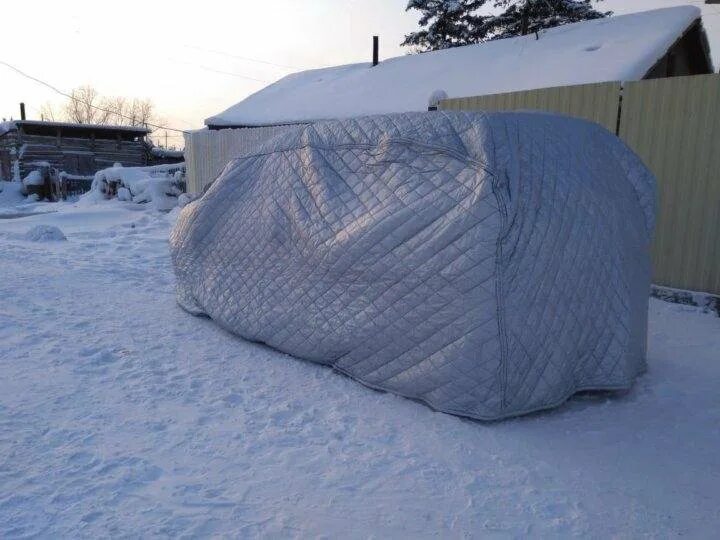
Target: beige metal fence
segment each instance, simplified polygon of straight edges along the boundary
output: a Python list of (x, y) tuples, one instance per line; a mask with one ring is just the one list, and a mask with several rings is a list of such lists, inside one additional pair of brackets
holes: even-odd
[(658, 178), (660, 210), (654, 247), (655, 281), (660, 284), (720, 294), (720, 141), (720, 75), (704, 75), (625, 83), (619, 136), (633, 148)]
[(266, 127), (216, 130), (199, 130), (185, 134), (185, 156), (187, 167), (187, 190), (192, 193), (201, 193), (203, 188), (215, 179), (229, 161), (279, 133), (288, 129), (294, 129), (296, 126), (270, 126)]
[(439, 104), (443, 110), (507, 110), (530, 109), (550, 111), (592, 120), (604, 126), (621, 137), (635, 150), (657, 177), (660, 209), (653, 252), (656, 284), (720, 294), (720, 143), (720, 75), (703, 75), (624, 83), (606, 83), (445, 100)]
[(551, 88), (472, 97), (447, 99), (440, 103), (440, 108), (444, 110), (480, 110), (493, 111), (527, 109), (547, 111), (582, 118), (596, 122), (614, 133), (617, 128), (619, 99), (622, 86), (617, 82), (603, 83)]

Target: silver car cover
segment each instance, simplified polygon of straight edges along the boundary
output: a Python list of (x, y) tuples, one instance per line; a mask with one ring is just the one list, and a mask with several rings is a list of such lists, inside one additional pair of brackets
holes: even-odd
[(298, 126), (232, 161), (201, 198), (183, 208), (170, 239), (180, 305), (194, 314), (205, 314), (229, 331), (303, 359), (328, 365), (368, 386), (419, 400), (437, 410), (478, 419), (497, 419), (556, 406), (581, 389), (627, 389), (645, 366), (648, 300), (651, 276), (649, 250), (655, 215), (655, 180), (638, 158), (613, 134), (590, 122), (542, 113), (465, 113), (433, 112), (366, 117)]

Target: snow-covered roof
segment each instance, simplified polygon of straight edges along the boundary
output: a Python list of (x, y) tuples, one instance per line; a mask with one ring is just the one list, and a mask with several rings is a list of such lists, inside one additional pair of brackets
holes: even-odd
[(254, 126), (293, 123), (370, 114), (427, 110), (429, 98), (440, 89), (450, 97), (459, 97), (608, 81), (640, 80), (702, 14), (696, 6), (680, 6), (569, 24), (542, 32), (538, 40), (534, 34), (468, 46), (391, 58), (374, 67), (368, 62), (307, 71), (291, 74), (259, 91), (221, 113), (206, 120), (209, 126)]
[(5, 134), (6, 133), (15, 129), (16, 129), (15, 122), (13, 121), (2, 121), (4, 122), (0, 122), (0, 136)]
[(130, 126), (108, 125), (88, 124), (65, 122), (61, 122), (34, 120), (14, 120), (10, 121), (0, 122), (0, 135), (17, 129), (17, 125), (50, 127), (67, 128), (90, 129), (98, 131), (122, 131), (140, 134), (148, 134), (150, 130), (141, 126)]
[(51, 127), (89, 129), (101, 131), (103, 130), (116, 131), (123, 131), (141, 134), (145, 134), (150, 132), (150, 129), (140, 126), (105, 125), (93, 124), (89, 124), (66, 122), (61, 122), (34, 120), (16, 120), (14, 124), (21, 125), (46, 126)]

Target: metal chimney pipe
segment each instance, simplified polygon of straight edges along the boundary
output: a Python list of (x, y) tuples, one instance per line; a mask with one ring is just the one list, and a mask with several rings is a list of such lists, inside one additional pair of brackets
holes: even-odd
[(373, 36), (373, 64), (372, 62), (373, 67), (378, 65), (379, 61), (379, 36)]
[(20, 112), (21, 120), (26, 120), (25, 105), (22, 101), (20, 104)]

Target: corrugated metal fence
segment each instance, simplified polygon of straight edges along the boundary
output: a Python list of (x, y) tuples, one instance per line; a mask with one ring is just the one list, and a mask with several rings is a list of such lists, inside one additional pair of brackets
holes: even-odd
[(660, 211), (654, 247), (655, 281), (660, 284), (720, 294), (720, 142), (720, 75), (703, 75), (627, 83), (624, 87), (619, 136), (633, 148), (658, 178)]
[(600, 124), (613, 132), (617, 130), (619, 98), (622, 86), (617, 82), (603, 83), (542, 89), (472, 97), (447, 99), (440, 103), (441, 110), (488, 111), (517, 110), (521, 109), (549, 111), (590, 120)]
[(720, 75), (703, 75), (624, 83), (605, 83), (444, 100), (439, 107), (445, 110), (506, 110), (529, 109), (544, 110), (594, 120), (619, 135), (644, 161), (657, 177), (660, 201), (660, 209), (653, 251), (655, 270), (654, 281), (661, 285), (720, 294), (720, 148), (718, 144), (720, 133)]
[(185, 156), (187, 167), (187, 179), (188, 191), (192, 193), (200, 193), (206, 185), (216, 178), (228, 162), (239, 155), (248, 151), (275, 135), (288, 129), (296, 129), (296, 126), (271, 126), (267, 127), (215, 130), (202, 130), (191, 132), (185, 135)]

